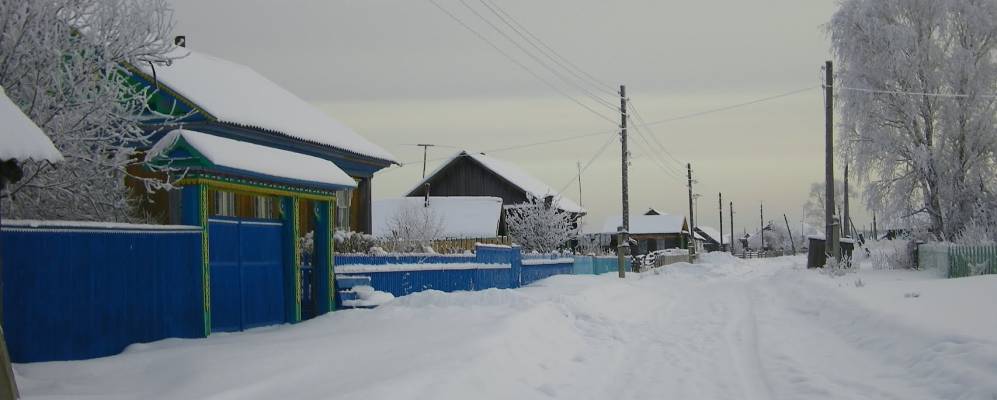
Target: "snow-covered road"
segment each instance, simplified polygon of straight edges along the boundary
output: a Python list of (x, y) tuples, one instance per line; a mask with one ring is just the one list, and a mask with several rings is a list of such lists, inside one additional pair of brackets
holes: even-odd
[(933, 279), (929, 272), (869, 271), (834, 278), (801, 269), (802, 257), (745, 262), (711, 254), (701, 264), (672, 266), (622, 281), (612, 276), (558, 276), (521, 289), (458, 293), (426, 292), (398, 299), (378, 309), (338, 312), (306, 323), (194, 340), (169, 340), (130, 348), (122, 355), (89, 361), (16, 365), (18, 379), (26, 398), (261, 399), (467, 399), (472, 398), (519, 399), (997, 399), (997, 276), (952, 280)]

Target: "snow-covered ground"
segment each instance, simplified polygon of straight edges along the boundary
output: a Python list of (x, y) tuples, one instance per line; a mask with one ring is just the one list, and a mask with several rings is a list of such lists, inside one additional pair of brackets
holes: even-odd
[(997, 276), (944, 280), (929, 272), (865, 270), (836, 278), (803, 269), (803, 256), (743, 261), (711, 253), (697, 265), (679, 264), (619, 281), (612, 273), (602, 276), (557, 276), (521, 289), (455, 293), (425, 292), (397, 299), (377, 309), (342, 311), (297, 325), (259, 329), (237, 334), (221, 334), (198, 340), (169, 340), (131, 347), (122, 355), (89, 361), (15, 365), (18, 381), (26, 398), (215, 399), (861, 399), (996, 399), (997, 387)]

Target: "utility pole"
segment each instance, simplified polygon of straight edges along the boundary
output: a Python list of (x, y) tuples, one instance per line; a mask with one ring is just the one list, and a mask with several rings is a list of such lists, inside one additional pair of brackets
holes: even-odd
[(687, 163), (688, 189), (689, 213), (689, 228), (690, 242), (689, 251), (690, 257), (695, 256), (695, 226), (693, 198), (693, 184), (691, 168), (691, 163)]
[[(625, 257), (633, 250), (629, 248), (629, 203), (628, 172), (629, 156), (627, 138), (627, 102), (626, 98), (625, 85), (620, 85), (620, 103), (621, 123), (620, 127), (621, 153), (622, 193), (622, 226), (618, 235), (618, 276), (625, 279)], [(639, 267), (635, 265), (632, 267), (636, 270)]]
[(582, 206), (582, 184), (581, 167), (580, 162), (576, 162), (578, 178), (579, 200), (579, 205)]
[(796, 254), (795, 241), (793, 240), (793, 236), (791, 232), (790, 226), (788, 221), (788, 217), (784, 213), (784, 220), (786, 224), (787, 230), (788, 233), (790, 237), (792, 250), (794, 255)]
[(877, 224), (875, 211), (873, 217), (872, 229), (873, 239), (878, 241), (878, 237)]
[(734, 255), (734, 246), (733, 244), (735, 240), (734, 235), (733, 217), (734, 213), (732, 200), (729, 204), (729, 215), (730, 229), (729, 227), (730, 233), (730, 253)]
[(839, 258), (838, 248), (838, 244), (834, 234), (834, 211), (835, 207), (834, 194), (833, 149), (833, 66), (832, 61), (826, 61), (825, 66), (825, 82), (824, 86), (825, 94), (825, 226), (825, 234), (826, 252), (837, 259)]
[(629, 202), (628, 173), (629, 155), (627, 139), (627, 102), (625, 92), (625, 85), (620, 85), (620, 91), (621, 135), (622, 161), (621, 165), (622, 169), (622, 221), (625, 232), (629, 232)]
[(761, 246), (760, 251), (764, 251), (765, 247), (764, 228), (764, 212), (763, 203), (760, 203), (760, 234)]
[(719, 216), (720, 244), (720, 251), (722, 251), (724, 244), (722, 234), (723, 236), (723, 223), (722, 200), (722, 193), (723, 192), (719, 193), (718, 204)]
[(850, 226), (851, 223), (849, 205), (849, 167), (846, 162), (844, 170), (844, 176), (843, 211), (843, 216), (844, 224), (842, 237), (850, 237), (852, 236), (851, 232), (852, 230)]
[(428, 150), (429, 147), (435, 147), (435, 145), (431, 144), (417, 144), (417, 146), (423, 147), (424, 151), (424, 160), (422, 174), (423, 179), (425, 179), (426, 173), (426, 169)]

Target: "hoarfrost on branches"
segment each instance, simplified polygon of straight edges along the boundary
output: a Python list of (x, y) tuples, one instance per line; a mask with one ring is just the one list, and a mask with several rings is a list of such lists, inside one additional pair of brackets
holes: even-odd
[(391, 233), (386, 244), (392, 252), (424, 252), (427, 247), (431, 247), (434, 240), (441, 239), (444, 231), (444, 224), (442, 216), (438, 215), (432, 208), (419, 206), (410, 204), (399, 208), (395, 215), (390, 218), (387, 223), (387, 229)]
[(509, 233), (514, 242), (522, 246), (526, 251), (544, 253), (551, 253), (557, 250), (579, 235), (579, 230), (571, 214), (559, 209), (557, 198), (553, 197), (542, 198), (530, 197), (527, 202), (507, 208), (506, 215), (506, 221)]
[(923, 218), (936, 239), (950, 240), (958, 236), (972, 220), (997, 209), (995, 194), (997, 127), (997, 20), (997, 3), (992, 0), (844, 0), (828, 26), (837, 63), (835, 83), (841, 117), (840, 154), (852, 166), (865, 187), (864, 196), (868, 206), (890, 219)]
[[(169, 62), (168, 52), (172, 44), (168, 37), (173, 25), (172, 10), (165, 0), (0, 0), (0, 82), (9, 96), (50, 138), (65, 157), (65, 163), (59, 166), (29, 162), (24, 165), (24, 178), (1, 195), (11, 199), (11, 206), (5, 213), (18, 218), (129, 221), (142, 219), (125, 183), (129, 167), (142, 162), (133, 149), (148, 144), (149, 132), (142, 129), (150, 117), (169, 120), (166, 116), (154, 114), (148, 106), (150, 90), (133, 84), (128, 66), (150, 63), (160, 64)], [(160, 179), (132, 177), (143, 184), (145, 190), (167, 186), (170, 178)]]

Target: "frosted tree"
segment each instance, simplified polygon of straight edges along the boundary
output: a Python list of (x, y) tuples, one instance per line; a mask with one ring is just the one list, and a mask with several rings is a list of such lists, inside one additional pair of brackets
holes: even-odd
[(839, 141), (840, 155), (852, 165), (864, 187), (864, 196), (868, 206), (878, 210), (883, 218), (929, 220), (928, 227), (937, 239), (954, 239), (980, 212), (992, 213), (994, 209), (996, 132), (997, 52), (997, 3), (992, 0), (844, 0), (828, 26), (837, 61), (836, 90), (841, 118)]
[[(46, 132), (65, 157), (65, 163), (57, 166), (40, 163), (26, 163), (25, 178), (1, 195), (12, 199), (6, 215), (23, 218), (130, 221), (140, 218), (125, 181), (131, 166), (142, 161), (133, 149), (148, 144), (150, 132), (142, 128), (150, 114), (147, 102), (152, 93), (130, 81), (132, 66), (169, 63), (172, 43), (168, 38), (173, 25), (172, 12), (165, 0), (0, 0), (0, 84), (29, 117)], [(160, 180), (139, 177), (141, 182), (156, 186)]]
[[(806, 215), (806, 222), (814, 226), (823, 227), (825, 224), (825, 204), (826, 200), (825, 185), (822, 181), (818, 183), (812, 183), (810, 187), (809, 197), (804, 205), (804, 211)], [(844, 191), (844, 185), (842, 181), (835, 180), (835, 187), (834, 191), (836, 208), (843, 207)], [(855, 188), (850, 187), (849, 198), (851, 200), (857, 197)]]
[(432, 208), (412, 204), (401, 207), (387, 222), (387, 229), (390, 234), (387, 244), (390, 250), (402, 252), (420, 252), (431, 246), (433, 241), (442, 238), (444, 231), (444, 222), (442, 216), (438, 215)]
[(525, 250), (543, 253), (548, 253), (558, 250), (571, 240), (578, 236), (579, 230), (571, 214), (559, 209), (557, 198), (552, 196), (546, 198), (530, 197), (527, 202), (507, 208), (506, 215), (506, 222), (510, 235), (514, 242), (522, 246)]

